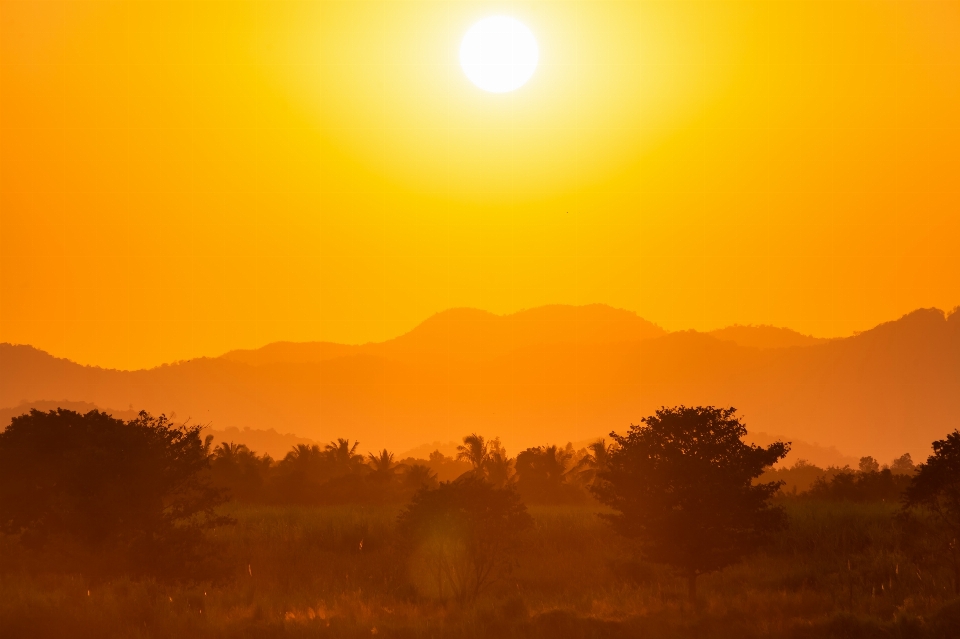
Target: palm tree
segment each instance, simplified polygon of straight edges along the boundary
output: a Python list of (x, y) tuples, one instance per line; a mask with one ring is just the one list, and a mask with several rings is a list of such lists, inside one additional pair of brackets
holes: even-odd
[(517, 482), (518, 488), (525, 499), (541, 500), (548, 503), (561, 501), (569, 496), (568, 486), (565, 481), (572, 452), (552, 445), (547, 447), (529, 448), (518, 454), (516, 461)]
[(464, 444), (457, 447), (457, 460), (469, 462), (474, 468), (474, 472), (479, 475), (484, 475), (489, 459), (489, 454), (488, 447), (483, 437), (474, 433), (463, 438)]
[(567, 467), (572, 455), (571, 451), (559, 448), (555, 445), (543, 448), (542, 467), (547, 476), (558, 482), (562, 481), (567, 472)]
[(354, 441), (352, 446), (349, 439), (340, 438), (331, 442), (325, 446), (324, 451), (331, 460), (337, 463), (346, 464), (350, 464), (357, 456), (356, 451), (359, 445), (359, 441)]
[(394, 454), (387, 451), (387, 449), (383, 449), (379, 454), (369, 453), (367, 457), (369, 465), (373, 468), (372, 478), (376, 480), (385, 481), (391, 480), (400, 466), (394, 462)]
[(307, 464), (318, 460), (322, 454), (318, 445), (296, 444), (287, 454), (284, 459), (299, 465)]
[(358, 470), (363, 464), (363, 457), (355, 452), (360, 444), (357, 440), (351, 444), (349, 439), (339, 438), (335, 441), (332, 441), (325, 446), (325, 453), (337, 468), (350, 472)]
[(248, 447), (244, 444), (236, 444), (233, 442), (221, 442), (221, 444), (214, 449), (212, 454), (216, 459), (228, 462), (233, 462), (246, 451), (249, 452)]
[(501, 488), (510, 482), (513, 471), (513, 465), (514, 461), (508, 455), (506, 450), (502, 445), (498, 437), (489, 442), (486, 473), (488, 480), (496, 486)]
[(603, 438), (587, 446), (588, 453), (577, 464), (573, 470), (581, 481), (585, 484), (590, 485), (597, 481), (598, 477), (607, 470), (611, 453), (614, 447), (612, 444), (608, 446)]
[(205, 456), (210, 456), (211, 452), (211, 447), (215, 437), (211, 434), (207, 434), (204, 440), (203, 448)]
[(418, 490), (425, 487), (435, 487), (437, 484), (437, 476), (430, 467), (424, 464), (414, 464), (407, 467), (403, 477), (404, 484), (410, 489), (414, 490)]
[(323, 471), (323, 454), (318, 445), (297, 444), (288, 452), (280, 464), (288, 471), (303, 473), (307, 473), (313, 476), (322, 475)]

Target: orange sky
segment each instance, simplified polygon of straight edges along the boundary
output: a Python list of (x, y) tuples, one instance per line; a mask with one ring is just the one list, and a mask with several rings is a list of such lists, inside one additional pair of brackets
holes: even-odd
[[(734, 323), (772, 323), (823, 336), (849, 334), (923, 306), (954, 307), (960, 296), (960, 1), (686, 0), (478, 2), (458, 1), (127, 0), (0, 0), (0, 341), (28, 343), (83, 363), (131, 368), (283, 340), (369, 341), (395, 336), (439, 309), (467, 305), (502, 313), (549, 303), (604, 303), (630, 309), (668, 329), (708, 329)], [(540, 43), (541, 65), (528, 85), (512, 94), (484, 94), (467, 82), (456, 61), (459, 38), (476, 19), (498, 13), (513, 15), (529, 26)]]

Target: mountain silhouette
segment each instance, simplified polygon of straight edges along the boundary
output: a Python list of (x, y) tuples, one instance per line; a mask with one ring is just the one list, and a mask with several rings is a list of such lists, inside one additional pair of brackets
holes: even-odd
[(458, 308), (437, 313), (404, 335), (384, 342), (352, 346), (326, 342), (291, 343), (277, 342), (256, 350), (235, 350), (222, 355), (223, 359), (255, 365), (286, 363), (291, 364), (315, 363), (343, 357), (365, 355), (413, 362), (450, 360), (475, 362), (495, 359), (520, 348), (568, 344), (593, 345), (635, 341), (666, 335), (666, 331), (631, 312), (598, 304), (583, 306), (550, 305), (502, 316), (476, 309)]
[(708, 334), (721, 340), (734, 342), (741, 346), (760, 348), (784, 348), (798, 346), (809, 346), (830, 341), (829, 339), (817, 338), (799, 333), (790, 329), (766, 325), (752, 326), (733, 325), (728, 327), (711, 331)]
[(663, 404), (711, 404), (738, 407), (750, 429), (834, 447), (846, 455), (871, 454), (885, 461), (906, 452), (925, 458), (931, 442), (960, 425), (960, 314), (926, 308), (851, 337), (792, 347), (758, 348), (692, 331), (667, 333), (631, 314), (602, 306), (572, 307), (553, 306), (502, 317), (466, 309), (440, 313), (407, 334), (389, 342), (359, 346), (275, 344), (260, 351), (235, 351), (219, 358), (203, 358), (137, 371), (121, 371), (82, 366), (27, 346), (0, 345), (0, 406), (53, 398), (111, 406), (132, 406), (226, 428), (274, 429), (323, 442), (339, 436), (359, 439), (366, 446), (405, 450), (426, 442), (448, 441), (471, 431), (499, 436), (511, 450), (547, 442), (577, 441), (613, 430), (623, 431)]

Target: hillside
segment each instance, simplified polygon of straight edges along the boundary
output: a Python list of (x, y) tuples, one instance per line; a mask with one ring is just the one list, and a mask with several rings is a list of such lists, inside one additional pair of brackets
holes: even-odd
[(254, 365), (316, 363), (349, 356), (369, 356), (416, 362), (449, 360), (470, 362), (489, 361), (521, 348), (566, 344), (595, 345), (636, 341), (665, 335), (666, 331), (628, 311), (597, 304), (585, 306), (546, 306), (502, 316), (475, 309), (452, 309), (435, 314), (406, 334), (382, 343), (374, 343), (354, 346), (323, 342), (299, 343), (277, 342), (255, 350), (234, 350), (223, 355), (221, 359)]
[[(322, 442), (340, 436), (358, 439), (366, 446), (404, 450), (432, 441), (449, 441), (471, 431), (500, 436), (510, 450), (541, 443), (583, 440), (613, 429), (622, 430), (663, 404), (737, 405), (751, 429), (836, 448), (844, 455), (872, 454), (886, 461), (907, 451), (919, 458), (926, 455), (931, 441), (960, 426), (960, 313), (947, 316), (937, 309), (920, 310), (855, 336), (797, 348), (752, 348), (691, 331), (644, 337), (629, 318), (604, 334), (602, 322), (564, 339), (564, 321), (549, 323), (554, 309), (561, 308), (560, 317), (573, 316), (568, 307), (536, 309), (543, 321), (502, 326), (478, 312), (441, 313), (397, 341), (403, 346), (351, 349), (350, 354), (318, 360), (265, 361), (256, 366), (233, 358), (204, 358), (138, 371), (120, 371), (81, 366), (26, 346), (0, 345), (0, 406), (12, 406), (23, 400), (58, 398), (107, 406), (135, 406), (225, 428), (275, 429)], [(443, 323), (461, 313), (469, 319)]]
[(721, 340), (733, 342), (741, 346), (760, 348), (784, 348), (802, 346), (810, 346), (825, 343), (831, 340), (805, 335), (791, 329), (765, 325), (751, 326), (734, 325), (725, 328), (709, 331), (708, 334)]

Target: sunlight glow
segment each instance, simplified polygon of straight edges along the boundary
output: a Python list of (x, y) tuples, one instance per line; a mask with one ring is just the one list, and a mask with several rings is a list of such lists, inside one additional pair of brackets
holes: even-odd
[(494, 93), (504, 93), (518, 89), (528, 81), (536, 69), (539, 58), (539, 49), (535, 38), (528, 28), (516, 19), (505, 16), (492, 16), (477, 22), (465, 34), (460, 49), (460, 62), (465, 73), (472, 83), (483, 90)]

